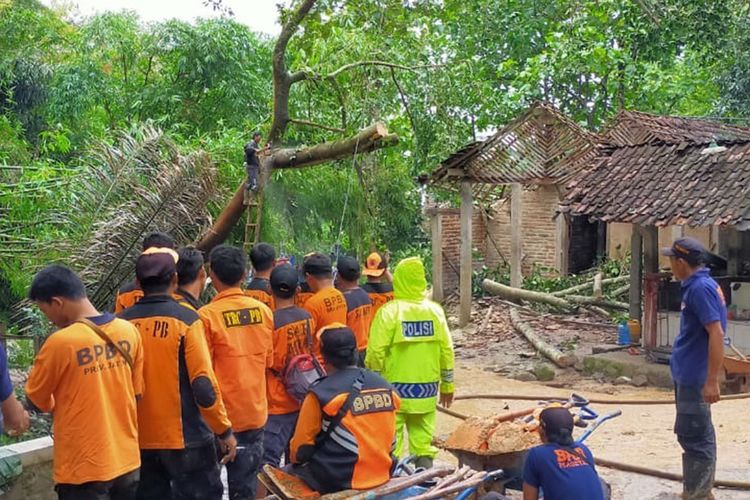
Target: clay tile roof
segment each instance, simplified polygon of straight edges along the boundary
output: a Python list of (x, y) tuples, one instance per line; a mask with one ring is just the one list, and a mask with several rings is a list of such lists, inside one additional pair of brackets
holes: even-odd
[[(568, 185), (569, 191), (563, 203), (563, 211), (578, 215), (587, 215), (606, 222), (620, 222), (659, 226), (678, 225), (702, 226), (711, 225), (735, 225), (741, 229), (750, 227), (750, 129), (725, 125), (711, 121), (668, 117), (657, 117), (643, 113), (626, 112), (619, 115), (615, 124), (606, 135), (612, 146), (603, 150), (601, 156), (592, 163), (590, 168), (576, 176)], [(722, 145), (719, 149), (709, 146), (712, 142)]]
[(697, 145), (710, 144), (711, 142), (722, 143), (741, 142), (750, 140), (750, 128), (734, 126), (704, 119), (655, 115), (634, 111), (622, 111), (615, 117), (614, 124), (603, 134), (605, 142), (618, 147), (659, 143), (666, 144), (680, 144), (684, 143)]
[(454, 189), (463, 180), (469, 180), (475, 185), (487, 187), (500, 186), (518, 182), (524, 184), (553, 183), (565, 183), (587, 165), (597, 156), (598, 145), (601, 141), (597, 135), (584, 129), (547, 103), (536, 103), (503, 128), (487, 139), (469, 144), (443, 161), (431, 176), (431, 183)]

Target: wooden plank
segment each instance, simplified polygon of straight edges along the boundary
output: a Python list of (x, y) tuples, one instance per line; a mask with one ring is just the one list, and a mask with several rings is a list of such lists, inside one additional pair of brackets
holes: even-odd
[(642, 321), (642, 288), (643, 284), (642, 275), (642, 236), (638, 224), (632, 224), (631, 242), (630, 285), (629, 305), (630, 303), (630, 318)]
[(468, 181), (463, 181), (461, 185), (461, 203), (460, 232), (461, 236), (460, 259), (460, 304), (459, 325), (464, 326), (468, 324), (471, 318), (472, 266), (472, 213), (473, 209), (472, 190), (472, 184)]
[(432, 297), (434, 301), (442, 302), (444, 298), (443, 263), (442, 238), (442, 231), (441, 216), (436, 210), (430, 217), (431, 227), (432, 257), (432, 282), (433, 292)]
[(511, 276), (511, 286), (515, 288), (520, 288), (522, 284), (522, 255), (523, 251), (522, 212), (522, 208), (523, 186), (518, 183), (513, 183), (511, 191), (511, 260), (510, 264)]

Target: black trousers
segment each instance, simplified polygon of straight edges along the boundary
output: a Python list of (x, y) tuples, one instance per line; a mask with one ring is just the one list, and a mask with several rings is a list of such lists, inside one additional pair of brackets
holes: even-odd
[(141, 450), (141, 457), (142, 462), (141, 471), (141, 480), (137, 494), (138, 500), (221, 500), (223, 493), (223, 488), (214, 442), (205, 445), (177, 450)]
[(244, 431), (234, 433), (238, 443), (238, 450), (235, 460), (226, 464), (230, 500), (253, 500), (256, 494), (257, 486), (257, 476), (261, 465), (264, 452), (263, 441), (264, 434), (262, 429)]
[(716, 440), (715, 431), (712, 421), (710, 405), (703, 400), (703, 386), (675, 384), (676, 416), (674, 431), (677, 436), (678, 441), (685, 453), (692, 455), (698, 458), (716, 462)]
[(140, 476), (140, 468), (108, 481), (101, 481), (89, 482), (77, 485), (67, 484), (58, 484), (54, 487), (60, 500), (135, 500)]

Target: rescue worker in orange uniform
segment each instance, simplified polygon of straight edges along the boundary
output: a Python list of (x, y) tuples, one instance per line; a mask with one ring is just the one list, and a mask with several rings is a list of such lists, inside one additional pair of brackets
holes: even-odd
[(150, 248), (139, 257), (136, 266), (136, 276), (144, 292), (144, 298), (119, 315), (135, 325), (141, 335), (144, 351), (144, 378), (147, 389), (138, 405), (138, 423), (142, 465), (138, 499), (221, 499), (223, 492), (215, 445), (216, 437), (223, 456), (222, 463), (231, 462), (235, 457), (237, 445), (212, 366), (203, 326), (197, 312), (176, 302), (173, 297), (177, 284), (176, 265), (177, 253), (170, 249)]
[(372, 302), (374, 316), (380, 308), (386, 303), (394, 299), (394, 292), (392, 283), (393, 279), (391, 274), (388, 270), (388, 263), (386, 257), (382, 254), (378, 252), (373, 252), (367, 258), (362, 274), (367, 277), (367, 282), (362, 287), (368, 294)]
[[(39, 272), (33, 279), (28, 298), (37, 304), (46, 317), (61, 329), (47, 338), (36, 358), (26, 386), (27, 399), (40, 410), (54, 413), (54, 479), (58, 498), (74, 500), (91, 498), (131, 500), (135, 498), (140, 472), (141, 459), (139, 450), (136, 400), (143, 392), (143, 349), (139, 333), (133, 325), (108, 313), (100, 313), (90, 302), (80, 278), (71, 270), (59, 265), (51, 265)], [(122, 354), (112, 343), (116, 344), (126, 355)]]
[(198, 250), (193, 247), (185, 247), (178, 250), (178, 260), (176, 270), (178, 277), (178, 287), (175, 293), (175, 299), (181, 304), (189, 307), (197, 311), (202, 305), (199, 298), (204, 289), (207, 278), (206, 272), (204, 268), (204, 261), (203, 254)]
[(247, 285), (245, 292), (246, 295), (262, 302), (273, 310), (274, 308), (269, 279), (276, 260), (276, 254), (274, 248), (270, 244), (261, 242), (254, 245), (249, 253), (250, 260), (253, 270), (253, 276), (251, 280)]
[[(114, 312), (118, 314), (125, 309), (131, 307), (143, 297), (143, 293), (137, 281), (133, 281), (120, 288), (116, 296)], [(175, 244), (174, 240), (170, 235), (160, 232), (150, 232), (144, 238), (142, 244), (142, 250), (145, 251), (150, 248), (154, 247), (175, 249)]]
[(273, 313), (265, 304), (244, 294), (240, 287), (246, 276), (246, 257), (242, 249), (226, 245), (219, 245), (212, 250), (209, 257), (210, 275), (214, 287), (218, 293), (209, 304), (198, 310), (204, 325), (209, 349), (222, 394), (240, 449), (235, 460), (227, 465), (229, 498), (240, 500), (255, 498), (257, 478), (263, 454), (263, 428), (266, 423), (268, 412), (266, 389), (266, 369), (271, 366), (273, 359)]
[[(346, 324), (347, 316), (347, 310), (346, 301), (342, 293), (333, 286), (333, 272), (331, 260), (328, 256), (320, 253), (315, 253), (306, 257), (303, 266), (306, 281), (314, 294), (305, 302), (304, 309), (308, 311), (312, 317), (313, 323), (313, 331), (318, 332), (321, 328), (334, 323)], [(320, 350), (316, 348), (316, 354)]]
[(374, 314), (371, 300), (367, 293), (358, 285), (361, 273), (359, 264), (357, 260), (348, 256), (343, 256), (338, 259), (336, 283), (337, 288), (343, 292), (347, 305), (347, 325), (354, 332), (359, 353), (358, 365), (363, 367), (369, 335), (370, 326), (372, 322)]
[(396, 412), (401, 403), (394, 389), (383, 378), (371, 371), (356, 367), (357, 347), (353, 332), (342, 324), (334, 324), (323, 329), (320, 338), (323, 357), (328, 375), (314, 384), (303, 402), (296, 430), (291, 442), (291, 466), (289, 472), (299, 477), (313, 489), (321, 493), (328, 493), (350, 489), (370, 489), (385, 484), (389, 479), (396, 462), (394, 454)]
[(291, 359), (302, 354), (312, 354), (312, 337), (314, 333), (311, 316), (308, 312), (294, 305), (298, 286), (298, 272), (292, 265), (282, 264), (272, 271), (270, 281), (275, 303), (277, 308), (274, 312), (273, 362), (267, 373), (267, 390), (269, 409), (269, 414), (264, 433), (264, 456), (263, 463), (278, 467), (282, 456), (287, 448), (295, 427), (299, 412), (300, 404), (289, 395), (283, 382), (283, 373)]

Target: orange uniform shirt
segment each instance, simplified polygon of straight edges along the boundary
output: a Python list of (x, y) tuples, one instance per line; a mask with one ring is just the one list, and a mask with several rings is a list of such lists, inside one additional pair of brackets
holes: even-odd
[(312, 354), (312, 349), (308, 345), (307, 334), (312, 341), (313, 332), (311, 316), (307, 311), (297, 307), (289, 307), (274, 311), (273, 356), (273, 362), (267, 373), (267, 394), (270, 414), (277, 415), (292, 413), (299, 410), (300, 404), (288, 394), (282, 380), (283, 373), (289, 361), (296, 356), (304, 353)]
[(212, 366), (203, 326), (197, 312), (176, 302), (171, 296), (157, 295), (142, 298), (137, 304), (121, 313), (121, 317), (133, 323), (140, 332), (144, 350), (144, 377), (147, 390), (138, 405), (140, 449), (182, 449), (212, 442), (214, 435), (225, 436), (231, 432), (231, 427)]
[(269, 280), (261, 278), (253, 278), (245, 290), (245, 295), (253, 298), (263, 303), (272, 310), (275, 310), (273, 297), (271, 294), (270, 284)]
[(357, 287), (344, 292), (344, 296), (347, 304), (347, 318), (346, 325), (354, 332), (357, 343), (357, 347), (359, 351), (366, 349), (369, 337), (370, 326), (374, 316), (372, 303), (367, 293), (361, 288)]
[(115, 314), (119, 314), (123, 310), (133, 306), (143, 297), (143, 293), (141, 289), (136, 286), (135, 282), (131, 282), (122, 287), (118, 292), (115, 303)]
[(362, 289), (366, 291), (372, 302), (373, 312), (373, 317), (384, 304), (394, 299), (393, 284), (385, 282), (380, 283), (376, 282), (368, 282), (362, 286)]
[(240, 288), (233, 288), (224, 291), (215, 296), (211, 303), (198, 310), (203, 323), (211, 357), (228, 414), (235, 431), (244, 431), (263, 427), (267, 421), (268, 409), (266, 390), (266, 369), (272, 365), (273, 357), (273, 314), (265, 304), (245, 295)]
[(326, 491), (340, 491), (346, 489), (370, 489), (386, 483), (390, 478), (390, 472), (395, 462), (393, 451), (395, 440), (396, 413), (400, 407), (400, 400), (395, 390), (379, 375), (366, 370), (362, 389), (339, 424), (321, 446), (316, 447), (316, 437), (321, 433), (324, 420), (330, 422), (345, 402), (360, 371), (354, 367), (337, 371), (315, 383), (303, 402), (295, 432), (290, 444), (291, 460), (295, 464), (306, 463), (311, 474)]
[(54, 479), (56, 483), (79, 484), (94, 481), (108, 481), (140, 467), (140, 453), (138, 443), (136, 396), (143, 394), (143, 350), (139, 333), (132, 325), (108, 313), (90, 319), (104, 330), (110, 338), (130, 354), (134, 362), (133, 370), (115, 349), (110, 348), (93, 330), (83, 324), (75, 323), (58, 331), (49, 337), (38, 354), (26, 385), (27, 398), (37, 407), (46, 412), (52, 411), (54, 418)]
[(342, 292), (333, 287), (328, 287), (321, 290), (314, 294), (305, 302), (304, 309), (310, 313), (312, 320), (313, 332), (317, 333), (322, 328), (333, 323), (337, 323), (346, 324), (347, 316), (347, 308), (346, 301)]

